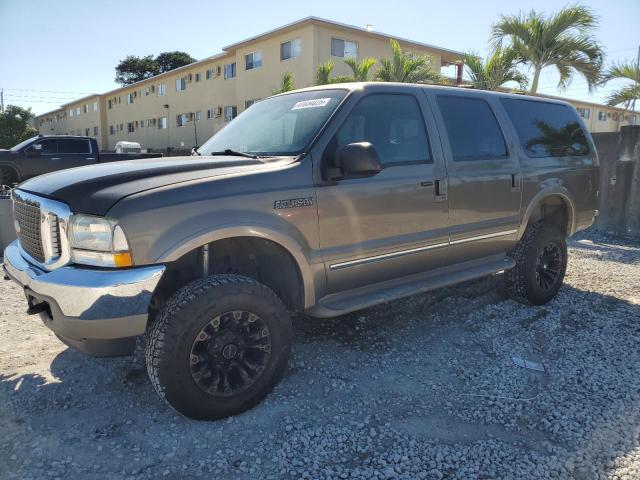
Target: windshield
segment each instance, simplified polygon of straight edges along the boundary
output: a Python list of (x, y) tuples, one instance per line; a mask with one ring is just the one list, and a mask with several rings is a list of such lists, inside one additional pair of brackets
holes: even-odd
[(9, 150), (14, 151), (18, 151), (22, 149), (22, 148), (26, 146), (30, 143), (34, 141), (37, 137), (32, 137), (16, 145)]
[(291, 156), (301, 154), (347, 93), (347, 91), (334, 89), (301, 92), (272, 97), (255, 103), (201, 146), (197, 151), (203, 155), (210, 155), (214, 152), (222, 152), (229, 150), (263, 156)]

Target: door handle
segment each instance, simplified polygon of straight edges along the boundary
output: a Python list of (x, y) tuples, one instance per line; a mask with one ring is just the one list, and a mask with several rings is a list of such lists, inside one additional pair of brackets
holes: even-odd
[(446, 180), (436, 180), (434, 181), (435, 187), (435, 201), (438, 202), (442, 202), (446, 200), (447, 196), (447, 185)]
[(514, 192), (518, 192), (521, 190), (522, 178), (521, 174), (517, 174), (513, 173), (511, 175), (511, 191)]
[(61, 160), (61, 157), (53, 157), (51, 158), (49, 159), (51, 160)]
[(95, 160), (95, 157), (87, 157), (86, 160), (91, 161)]

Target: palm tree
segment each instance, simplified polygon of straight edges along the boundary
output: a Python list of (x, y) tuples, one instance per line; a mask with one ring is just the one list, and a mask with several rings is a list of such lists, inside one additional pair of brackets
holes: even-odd
[(287, 70), (282, 76), (280, 86), (277, 90), (273, 91), (273, 95), (287, 92), (295, 89), (294, 82), (294, 77), (292, 73)]
[[(640, 79), (640, 73), (637, 64), (635, 65), (628, 61), (622, 63), (614, 64), (603, 75), (601, 83), (605, 83), (617, 79), (624, 79), (636, 82)], [(622, 87), (611, 92), (607, 99), (607, 104), (611, 106), (623, 105), (626, 110), (630, 108), (634, 101), (640, 99), (640, 91), (634, 83)]]
[(350, 67), (353, 73), (353, 78), (349, 81), (363, 82), (368, 81), (369, 72), (372, 67), (376, 64), (376, 59), (371, 57), (367, 57), (359, 61), (354, 58), (349, 58), (345, 59), (345, 63)]
[(586, 7), (575, 5), (563, 9), (548, 18), (532, 10), (528, 14), (504, 15), (492, 26), (492, 38), (494, 45), (500, 45), (505, 40), (509, 40), (510, 44), (519, 54), (523, 62), (530, 65), (534, 71), (530, 93), (534, 95), (537, 91), (541, 69), (554, 66), (560, 75), (559, 88), (564, 90), (569, 84), (575, 71), (586, 78), (590, 90), (596, 85), (600, 77), (604, 53), (600, 44), (592, 35), (598, 23), (596, 16)]
[(443, 77), (437, 72), (433, 70), (428, 57), (407, 52), (403, 52), (397, 40), (391, 39), (392, 56), (389, 58), (383, 58), (379, 59), (380, 67), (376, 73), (375, 77), (377, 81), (390, 82), (415, 83), (443, 83)]
[(318, 65), (316, 72), (316, 85), (325, 85), (331, 82), (330, 76), (333, 68), (333, 63), (331, 58), (324, 63)]
[(518, 70), (516, 66), (519, 60), (518, 54), (513, 48), (497, 46), (489, 57), (485, 61), (474, 52), (469, 52), (463, 55), (464, 64), (467, 75), (475, 88), (485, 90), (496, 90), (506, 83), (513, 82), (517, 83), (520, 89), (525, 89), (528, 83), (527, 78), (523, 73)]

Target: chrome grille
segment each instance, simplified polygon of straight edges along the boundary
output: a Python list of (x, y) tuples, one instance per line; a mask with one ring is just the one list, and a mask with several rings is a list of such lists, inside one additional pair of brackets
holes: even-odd
[(20, 249), (25, 257), (33, 263), (46, 270), (53, 270), (70, 263), (70, 249), (68, 237), (68, 227), (71, 214), (68, 206), (63, 203), (35, 195), (17, 189), (13, 191), (14, 214)]
[(37, 261), (41, 263), (45, 261), (45, 257), (41, 232), (41, 213), (39, 205), (16, 197), (14, 200), (14, 211), (15, 219), (19, 228), (18, 235), (20, 244), (24, 251)]

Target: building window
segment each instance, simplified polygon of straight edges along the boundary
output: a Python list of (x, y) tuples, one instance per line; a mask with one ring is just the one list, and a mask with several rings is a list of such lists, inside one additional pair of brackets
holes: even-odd
[(165, 94), (165, 84), (159, 84), (157, 87), (157, 96), (164, 96)]
[(112, 109), (112, 101), (110, 98), (108, 101), (108, 109)]
[(588, 108), (579, 107), (578, 106), (577, 111), (580, 116), (581, 117), (587, 119), (590, 117), (590, 109)]
[(84, 114), (88, 113), (88, 104), (84, 104), (83, 107), (83, 113), (86, 113)]
[(134, 131), (134, 123), (132, 122), (128, 122), (127, 127), (128, 134), (129, 133), (133, 133)]
[(98, 136), (98, 126), (94, 126), (93, 129), (93, 137)]
[(261, 67), (262, 65), (262, 60), (261, 51), (256, 51), (245, 55), (245, 64), (246, 70), (249, 70)]
[(76, 107), (76, 111), (75, 112), (76, 116), (79, 116), (80, 114), (80, 107)]
[(167, 127), (167, 117), (161, 117), (159, 118), (158, 119), (158, 128), (161, 129), (166, 129)]
[(234, 119), (237, 115), (237, 106), (225, 106), (224, 109), (224, 115), (225, 121), (229, 122), (230, 121)]
[(85, 128), (85, 136), (87, 136), (87, 138), (90, 134), (90, 128)]
[(358, 43), (341, 39), (333, 38), (331, 40), (331, 55), (335, 57), (354, 58), (358, 56)]
[(134, 94), (132, 93), (128, 93), (126, 97), (127, 101), (127, 104), (132, 104), (134, 101)]
[(195, 111), (195, 119), (196, 121), (200, 121), (201, 120), (201, 116), (202, 112), (201, 111), (197, 111), (196, 113)]
[(249, 108), (251, 106), (255, 103), (261, 100), (259, 99), (250, 99), (245, 101), (245, 109)]
[(234, 61), (233, 63), (227, 64), (224, 67), (224, 78), (227, 79), (234, 78), (236, 75), (236, 64)]
[(184, 91), (186, 88), (186, 78), (184, 77), (176, 80), (176, 91), (181, 92), (179, 91)]
[(98, 102), (96, 101), (94, 101), (92, 106), (92, 110), (95, 112), (99, 111), (98, 110)]
[(605, 121), (607, 120), (607, 116), (605, 111), (599, 111), (598, 114), (598, 120), (601, 121)]
[(207, 119), (210, 120), (213, 118), (213, 110), (211, 109), (207, 109)]
[(115, 129), (114, 125), (110, 125), (109, 128), (109, 134), (111, 135), (115, 135)]
[(201, 78), (201, 74), (198, 72), (199, 73), (195, 73), (195, 82), (199, 82)]
[(72, 117), (74, 116), (74, 111), (75, 110), (71, 109), (69, 111), (69, 116)]
[(140, 126), (140, 128), (144, 128), (145, 124), (145, 120), (141, 120), (139, 124)]
[(280, 56), (281, 60), (285, 60), (298, 57), (301, 52), (301, 39), (298, 38), (287, 42), (281, 43), (280, 48)]
[(176, 117), (176, 121), (177, 127), (181, 127), (186, 125), (188, 123), (189, 119), (189, 114), (184, 113), (182, 114), (178, 114)]
[(221, 72), (221, 66), (217, 66), (210, 69), (206, 70), (206, 79), (208, 80), (215, 77), (220, 76)]

